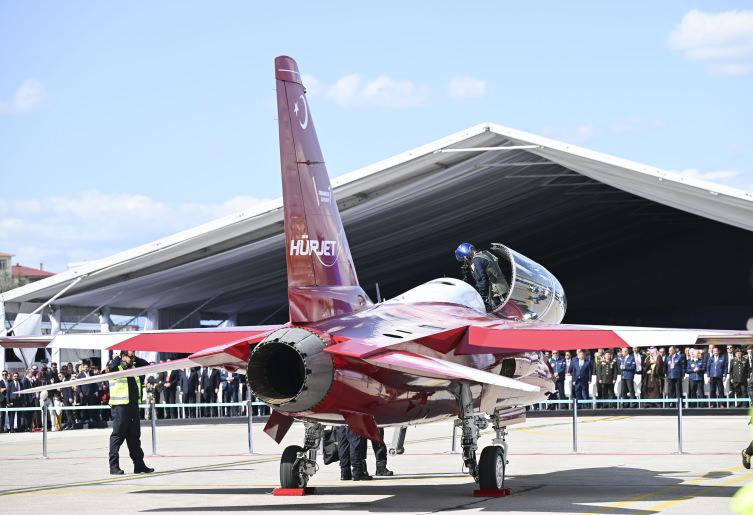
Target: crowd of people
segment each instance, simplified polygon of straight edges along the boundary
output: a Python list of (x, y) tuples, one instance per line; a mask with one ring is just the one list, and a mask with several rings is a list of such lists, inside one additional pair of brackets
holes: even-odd
[[(561, 352), (557, 351), (546, 352), (545, 357), (552, 370), (555, 382), (555, 391), (549, 398), (553, 400), (576, 399), (580, 400), (593, 399), (604, 400), (627, 399), (620, 407), (631, 407), (630, 399), (660, 399), (674, 400), (681, 396), (693, 399), (734, 399), (733, 405), (748, 405), (749, 398), (748, 386), (753, 366), (753, 348), (742, 349), (729, 345), (724, 349), (710, 344), (707, 348), (693, 347), (680, 348), (675, 346), (643, 348), (599, 349), (593, 353), (583, 350)], [(714, 402), (704, 403), (695, 402), (692, 406), (724, 407), (727, 403)], [(601, 406), (611, 406), (605, 402)]]
[[(729, 344), (725, 350), (710, 344), (708, 348), (686, 347), (632, 348), (565, 351), (544, 352), (554, 377), (555, 390), (549, 398), (553, 400), (577, 399), (626, 400), (619, 407), (631, 407), (630, 399), (663, 399), (665, 405), (681, 395), (688, 398), (734, 399), (734, 405), (749, 405), (748, 386), (753, 365), (753, 348), (735, 348)], [(109, 382), (69, 387), (57, 387), (60, 382), (109, 372), (106, 366), (102, 371), (94, 361), (83, 360), (77, 363), (34, 365), (23, 373), (3, 369), (0, 381), (0, 408), (17, 408), (47, 406), (49, 414), (48, 430), (65, 430), (86, 427), (102, 427), (109, 418), (109, 410), (83, 408), (109, 405)], [(195, 406), (195, 404), (236, 403), (252, 398), (248, 389), (245, 375), (209, 367), (194, 367), (147, 375), (141, 378), (144, 402), (176, 405), (155, 409), (158, 419), (236, 416), (243, 414), (240, 406)], [(42, 419), (40, 410), (0, 412), (0, 432), (32, 431), (41, 429)], [(49, 389), (40, 393), (16, 394), (19, 390), (49, 385)], [(254, 414), (267, 414), (267, 407), (254, 405)], [(703, 404), (713, 407), (721, 407), (726, 404), (711, 402)], [(149, 418), (151, 411), (144, 409), (143, 418)]]
[[(109, 405), (110, 394), (108, 381), (86, 385), (62, 387), (56, 385), (65, 381), (98, 375), (109, 372), (107, 366), (101, 370), (94, 360), (82, 360), (75, 364), (70, 362), (59, 367), (57, 363), (34, 365), (23, 372), (3, 370), (0, 380), (0, 408), (21, 408), (47, 406), (49, 415), (48, 429), (53, 431), (75, 429), (86, 427), (104, 427), (109, 419), (109, 410), (91, 408)], [(159, 419), (231, 416), (242, 415), (241, 406), (205, 407), (190, 406), (199, 403), (236, 403), (251, 399), (247, 386), (245, 375), (209, 367), (193, 367), (142, 376), (143, 400), (150, 403), (187, 405), (171, 407), (158, 407), (155, 412)], [(42, 415), (40, 410), (0, 411), (0, 432), (18, 432), (42, 430)], [(17, 391), (48, 385), (49, 389), (40, 393), (16, 394)], [(265, 406), (254, 406), (254, 414), (266, 414)], [(149, 418), (151, 411), (143, 408), (142, 417)]]

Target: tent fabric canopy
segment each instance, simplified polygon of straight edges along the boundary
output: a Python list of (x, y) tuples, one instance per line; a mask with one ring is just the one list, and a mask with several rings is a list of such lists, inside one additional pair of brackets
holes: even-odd
[[(693, 301), (695, 306), (712, 301), (713, 285), (689, 287), (685, 300), (665, 293), (691, 274), (711, 271), (698, 269), (708, 260), (698, 251), (701, 244), (731, 265), (729, 273), (746, 274), (742, 256), (753, 250), (749, 231), (753, 230), (753, 195), (494, 124), (486, 122), (332, 180), (362, 285), (373, 296), (375, 282), (388, 297), (434, 277), (457, 274), (452, 249), (463, 240), (483, 245), (495, 241), (505, 243), (550, 268), (563, 282), (572, 305), (586, 311), (607, 305), (615, 310), (634, 302), (636, 272), (647, 281), (669, 281), (666, 286), (649, 284), (639, 299), (644, 309), (658, 312)], [(85, 278), (55, 303), (61, 306), (109, 306), (126, 310), (163, 309), (196, 309), (219, 314), (248, 313), (245, 323), (258, 323), (275, 312), (286, 317), (282, 209), (280, 198), (269, 206), (233, 215), (50, 277), (2, 294), (7, 309), (20, 302), (44, 302), (80, 275)], [(751, 287), (743, 279), (723, 290), (727, 306), (749, 303)], [(664, 275), (651, 268), (673, 262), (677, 265)], [(506, 146), (523, 146), (528, 148), (497, 150)]]

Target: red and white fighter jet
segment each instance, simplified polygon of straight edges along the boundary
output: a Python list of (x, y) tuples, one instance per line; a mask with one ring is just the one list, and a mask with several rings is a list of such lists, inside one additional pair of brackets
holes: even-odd
[[(379, 427), (400, 427), (451, 418), (460, 419), (464, 465), (483, 490), (497, 490), (503, 488), (507, 446), (504, 439), (506, 425), (524, 420), (525, 406), (543, 401), (554, 388), (551, 370), (541, 354), (544, 349), (561, 349), (661, 345), (689, 345), (718, 342), (753, 343), (752, 332), (569, 325), (561, 324), (566, 308), (564, 292), (556, 278), (543, 267), (503, 245), (493, 245), (511, 290), (495, 313), (487, 313), (481, 297), (473, 287), (460, 280), (444, 277), (419, 286), (393, 299), (374, 304), (360, 286), (317, 137), (307, 97), (296, 62), (285, 55), (275, 59), (290, 321), (285, 325), (198, 330), (178, 330), (0, 338), (3, 347), (31, 346), (191, 353), (185, 359), (68, 382), (77, 384), (200, 365), (246, 371), (252, 393), (274, 410), (264, 430), (279, 443), (296, 419), (306, 424), (303, 446), (288, 446), (281, 456), (280, 474), (282, 488), (304, 488), (317, 469), (316, 456), (325, 425), (348, 425), (352, 430), (373, 440), (381, 440)], [(476, 457), (479, 424), (485, 424), (488, 414), (498, 437)]]

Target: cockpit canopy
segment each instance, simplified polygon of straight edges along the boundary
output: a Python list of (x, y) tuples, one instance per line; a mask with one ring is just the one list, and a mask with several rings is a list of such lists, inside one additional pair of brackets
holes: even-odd
[[(504, 277), (510, 286), (510, 290), (497, 308), (492, 313), (501, 318), (524, 321), (537, 321), (554, 324), (561, 322), (564, 317), (566, 309), (566, 299), (563, 288), (555, 276), (542, 266), (523, 255), (501, 244), (493, 243), (489, 251), (496, 256)], [(455, 278), (443, 278), (433, 280), (410, 290), (388, 302), (412, 303), (417, 302), (438, 302), (462, 305), (481, 313), (486, 313), (482, 297), (472, 285)]]

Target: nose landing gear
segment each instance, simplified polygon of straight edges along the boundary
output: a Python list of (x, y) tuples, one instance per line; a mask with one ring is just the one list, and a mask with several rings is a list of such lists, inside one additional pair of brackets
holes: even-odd
[(315, 493), (315, 489), (307, 486), (309, 479), (319, 470), (316, 461), (316, 455), (322, 439), (324, 426), (318, 423), (307, 423), (305, 425), (305, 437), (303, 447), (295, 445), (286, 447), (281, 457), (280, 466), (280, 488), (274, 490), (274, 496), (306, 495)]
[(473, 409), (473, 400), (470, 386), (466, 383), (461, 383), (456, 393), (459, 405), (459, 417), (462, 430), (462, 436), (463, 462), (469, 473), (479, 485), (479, 489), (474, 491), (474, 496), (489, 497), (497, 497), (510, 495), (510, 490), (505, 487), (505, 472), (507, 461), (506, 427), (502, 425), (503, 421), (496, 411), (492, 419), (496, 435), (492, 446), (485, 447), (481, 453), (480, 462), (476, 460), (477, 445), (480, 429), (486, 427), (486, 419), (475, 416)]

